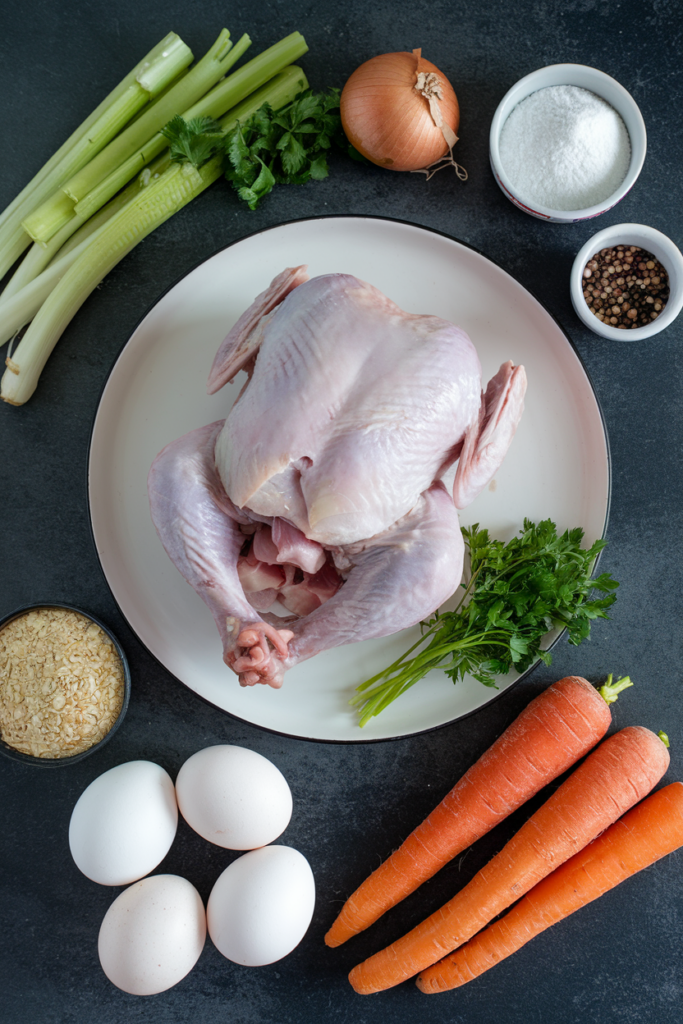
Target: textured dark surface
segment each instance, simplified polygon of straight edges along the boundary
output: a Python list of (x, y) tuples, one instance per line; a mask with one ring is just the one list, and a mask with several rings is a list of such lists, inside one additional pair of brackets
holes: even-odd
[[(174, 28), (200, 55), (225, 23), (234, 37), (248, 30), (256, 52), (298, 28), (312, 50), (301, 62), (313, 86), (341, 85), (358, 64), (377, 53), (420, 47), (454, 84), (463, 111), (458, 159), (470, 172), (466, 186), (442, 174), (430, 182), (338, 160), (327, 182), (280, 189), (252, 214), (219, 182), (145, 241), (113, 271), (69, 326), (26, 407), (0, 406), (0, 616), (29, 601), (62, 600), (96, 613), (116, 631), (129, 655), (134, 684), (129, 716), (104, 750), (72, 768), (48, 771), (1, 760), (0, 1015), (6, 1024), (230, 1022), (234, 1024), (277, 1024), (402, 1022), (672, 1024), (683, 1014), (683, 851), (643, 873), (549, 932), (464, 990), (428, 998), (409, 983), (368, 999), (354, 995), (345, 977), (351, 966), (406, 931), (468, 880), (534, 808), (527, 806), (364, 935), (335, 951), (321, 941), (343, 898), (390, 852), (536, 693), (554, 679), (572, 672), (596, 681), (609, 671), (630, 673), (637, 683), (614, 707), (614, 724), (665, 728), (671, 739), (672, 765), (665, 781), (683, 779), (681, 536), (683, 402), (681, 398), (683, 318), (650, 342), (627, 345), (604, 343), (581, 326), (570, 305), (567, 279), (574, 254), (596, 229), (626, 220), (650, 224), (683, 243), (681, 192), (683, 87), (679, 70), (683, 23), (679, 0), (492, 1), (488, 6), (455, 2), (322, 5), (300, 0), (261, 3), (250, 12), (214, 2), (27, 2), (4, 5), (0, 20), (0, 99), (4, 128), (0, 183), (0, 207), (10, 200), (93, 106), (166, 31)], [(99, 394), (113, 362), (140, 318), (161, 292), (208, 254), (254, 230), (298, 217), (332, 213), (387, 215), (438, 228), (479, 248), (535, 292), (569, 333), (589, 369), (605, 413), (613, 457), (612, 511), (603, 566), (622, 582), (612, 621), (595, 626), (592, 641), (577, 650), (559, 643), (551, 669), (540, 669), (490, 707), (458, 724), (412, 739), (352, 747), (278, 738), (211, 709), (154, 663), (122, 619), (100, 570), (89, 529), (86, 499), (86, 449)], [(293, 955), (267, 968), (243, 969), (223, 959), (209, 942), (194, 972), (169, 992), (143, 1000), (121, 993), (106, 980), (97, 960), (97, 929), (115, 893), (84, 879), (70, 858), (66, 836), (71, 808), (86, 785), (106, 769), (130, 759), (150, 758), (174, 773), (200, 747), (221, 742), (244, 744), (272, 759), (286, 775), (294, 794), (294, 816), (281, 841), (302, 850), (312, 865), (319, 890), (314, 921)], [(505, 91), (521, 76), (555, 61), (589, 63), (615, 76), (637, 99), (648, 129), (650, 150), (632, 194), (597, 222), (565, 226), (540, 223), (516, 210), (501, 195), (488, 168), (487, 137), (492, 113)], [(187, 876), (206, 899), (215, 878), (235, 855), (207, 845), (181, 823), (176, 843), (159, 869)]]

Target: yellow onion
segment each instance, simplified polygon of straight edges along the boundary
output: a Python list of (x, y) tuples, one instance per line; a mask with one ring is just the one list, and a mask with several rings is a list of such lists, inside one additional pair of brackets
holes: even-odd
[[(456, 95), (448, 79), (432, 64), (422, 58), (420, 50), (380, 55), (365, 62), (350, 76), (341, 94), (341, 121), (350, 143), (369, 160), (380, 166), (399, 171), (423, 170), (446, 155), (456, 140), (459, 123), (459, 107)], [(432, 102), (415, 87), (426, 80), (432, 85)]]

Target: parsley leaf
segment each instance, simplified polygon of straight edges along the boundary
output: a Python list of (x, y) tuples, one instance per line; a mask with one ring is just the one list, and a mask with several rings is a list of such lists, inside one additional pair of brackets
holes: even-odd
[(307, 90), (291, 103), (276, 112), (267, 104), (226, 134), (224, 173), (243, 200), (247, 201), (251, 209), (255, 209), (260, 199), (271, 191), (275, 183), (303, 184), (311, 180), (321, 180), (329, 175), (328, 154), (333, 146), (346, 150), (351, 149), (343, 133), (339, 111), (339, 89), (331, 89), (326, 94)]
[(511, 671), (523, 672), (539, 659), (550, 665), (551, 655), (540, 648), (544, 637), (553, 626), (567, 629), (569, 643), (577, 645), (590, 636), (591, 621), (608, 617), (607, 611), (617, 598), (613, 592), (619, 585), (608, 572), (591, 579), (595, 561), (606, 542), (598, 539), (590, 548), (582, 549), (583, 531), (577, 528), (558, 536), (555, 524), (547, 519), (537, 525), (525, 519), (521, 533), (506, 544), (490, 538), (488, 532), (477, 525), (462, 530), (469, 551), (470, 570), (459, 605), (454, 612), (437, 613), (422, 625), (423, 637), (391, 666), (361, 684), (350, 703), (359, 706), (361, 726), (434, 668), (441, 667), (454, 683), (468, 674), (486, 686), (496, 687), (495, 677)]
[(188, 161), (197, 169), (223, 148), (223, 130), (220, 124), (210, 117), (196, 117), (187, 121), (180, 115), (176, 115), (161, 130), (161, 134), (170, 142), (170, 160), (179, 162)]

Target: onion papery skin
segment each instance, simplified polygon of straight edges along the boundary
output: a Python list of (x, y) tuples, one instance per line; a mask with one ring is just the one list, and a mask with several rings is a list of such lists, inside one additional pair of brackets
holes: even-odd
[[(340, 111), (343, 129), (351, 144), (364, 156), (376, 165), (397, 171), (421, 170), (447, 154), (448, 146), (441, 129), (436, 126), (431, 116), (427, 99), (414, 88), (417, 80), (417, 57), (408, 51), (381, 55), (366, 61), (348, 78), (341, 95)], [(457, 135), (459, 124), (459, 107), (456, 95), (448, 79), (430, 62), (420, 58), (419, 70), (436, 74), (440, 78), (443, 98), (439, 103), (443, 119)]]

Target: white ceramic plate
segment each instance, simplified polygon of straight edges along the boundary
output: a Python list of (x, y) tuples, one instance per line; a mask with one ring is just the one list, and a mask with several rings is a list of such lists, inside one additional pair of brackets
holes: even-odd
[[(455, 686), (441, 673), (433, 672), (360, 731), (348, 702), (357, 684), (395, 659), (419, 634), (418, 629), (325, 652), (287, 673), (282, 690), (265, 687), (241, 688), (222, 660), (221, 645), (211, 614), (169, 561), (154, 531), (147, 504), (146, 477), (154, 457), (167, 443), (193, 429), (226, 416), (240, 388), (241, 378), (209, 398), (205, 383), (217, 347), (240, 314), (283, 267), (307, 263), (311, 275), (344, 271), (372, 283), (408, 312), (434, 314), (463, 326), (478, 349), (486, 381), (507, 358), (525, 365), (528, 377), (527, 410), (499, 475), (461, 517), (463, 524), (478, 522), (504, 541), (516, 534), (525, 516), (536, 521), (550, 516), (561, 528), (583, 526), (588, 543), (604, 535), (611, 488), (608, 447), (598, 402), (581, 363), (563, 331), (542, 306), (505, 271), (469, 247), (437, 233), (399, 221), (343, 216), (288, 223), (245, 238), (208, 259), (167, 292), (145, 317), (124, 348), (103, 391), (93, 430), (89, 466), (89, 499), (94, 537), (105, 575), (122, 612), (143, 643), (172, 674), (215, 706), (258, 726), (297, 737), (336, 741), (364, 741), (413, 734), (451, 722), (490, 702), (498, 692), (469, 679)], [(500, 678), (501, 689), (513, 685), (514, 676)]]

